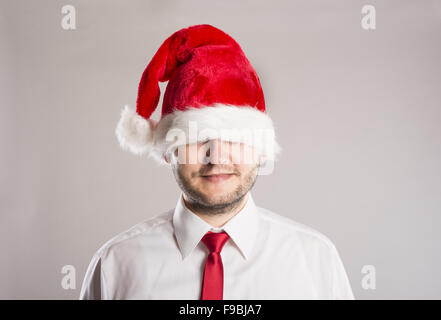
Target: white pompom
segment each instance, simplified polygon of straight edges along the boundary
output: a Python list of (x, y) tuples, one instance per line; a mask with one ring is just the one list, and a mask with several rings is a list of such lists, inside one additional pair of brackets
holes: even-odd
[(121, 147), (125, 150), (127, 150), (137, 155), (141, 155), (148, 154), (153, 149), (154, 137), (154, 130), (157, 124), (157, 122), (152, 119), (145, 119), (127, 105), (123, 108), (120, 119), (117, 125), (115, 132)]

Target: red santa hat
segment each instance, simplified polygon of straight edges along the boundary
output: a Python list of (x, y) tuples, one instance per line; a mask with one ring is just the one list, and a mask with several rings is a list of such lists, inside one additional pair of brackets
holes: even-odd
[[(147, 154), (156, 158), (160, 163), (165, 164), (163, 156), (181, 144), (193, 143), (218, 138), (246, 143), (255, 147), (265, 158), (274, 160), (281, 149), (276, 140), (273, 123), (266, 111), (264, 96), (258, 76), (237, 42), (226, 33), (210, 25), (205, 24), (192, 26), (179, 30), (166, 39), (152, 59), (143, 73), (139, 85), (135, 111), (126, 105), (122, 111), (116, 130), (117, 137), (122, 148), (139, 155)], [(163, 100), (161, 116), (159, 122), (150, 118), (158, 104), (160, 97), (159, 81), (168, 81)], [(187, 133), (184, 140), (177, 141), (169, 138), (171, 130), (179, 130)], [(211, 133), (203, 135), (189, 133), (192, 124), (199, 130)], [(233, 135), (218, 135), (224, 129), (237, 133)], [(249, 132), (257, 133), (251, 140)]]

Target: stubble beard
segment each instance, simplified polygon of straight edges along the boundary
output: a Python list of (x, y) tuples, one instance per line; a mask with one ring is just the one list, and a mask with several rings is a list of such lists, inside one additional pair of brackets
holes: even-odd
[(214, 201), (208, 196), (198, 190), (194, 189), (189, 181), (181, 173), (177, 165), (173, 170), (177, 183), (185, 195), (186, 196), (187, 204), (192, 211), (203, 212), (207, 215), (217, 215), (230, 212), (236, 209), (241, 203), (241, 201), (252, 188), (257, 180), (257, 173), (259, 166), (257, 165), (246, 174), (243, 179), (243, 183), (239, 184), (236, 189), (223, 196), (219, 199)]

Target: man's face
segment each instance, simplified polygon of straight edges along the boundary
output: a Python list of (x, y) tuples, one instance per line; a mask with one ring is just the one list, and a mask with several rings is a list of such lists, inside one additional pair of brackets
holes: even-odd
[(221, 209), (232, 205), (242, 199), (253, 186), (256, 180), (259, 168), (258, 163), (254, 158), (254, 148), (241, 143), (234, 143), (218, 140), (210, 140), (204, 143), (198, 143), (181, 146), (177, 149), (174, 155), (176, 161), (172, 161), (172, 166), (175, 177), (180, 187), (186, 196), (188, 200), (202, 208), (208, 209)]

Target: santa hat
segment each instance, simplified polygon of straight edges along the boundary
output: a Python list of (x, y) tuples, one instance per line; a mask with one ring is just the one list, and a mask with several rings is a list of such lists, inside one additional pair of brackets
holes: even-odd
[[(210, 25), (205, 24), (192, 26), (179, 30), (166, 39), (152, 59), (143, 73), (139, 84), (136, 111), (126, 105), (122, 111), (116, 130), (117, 137), (122, 148), (136, 154), (154, 156), (159, 163), (166, 164), (162, 156), (181, 144), (193, 143), (218, 138), (246, 143), (256, 147), (265, 158), (274, 160), (281, 149), (276, 140), (273, 123), (266, 111), (264, 97), (259, 78), (237, 42), (226, 33)], [(159, 82), (168, 81), (163, 100), (161, 117), (158, 122), (150, 118), (156, 108), (160, 98)], [(170, 133), (174, 130), (186, 133), (185, 140), (176, 141), (170, 138)], [(210, 134), (200, 135), (190, 133), (192, 124), (196, 128)], [(237, 133), (233, 135), (218, 135), (224, 129)], [(251, 140), (249, 132), (257, 133)]]

